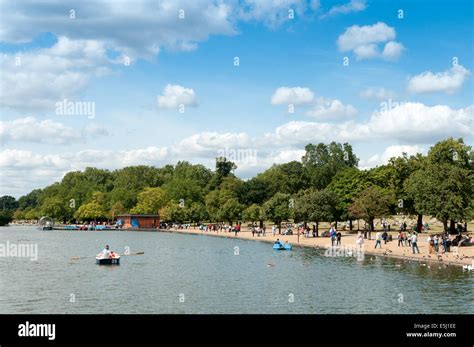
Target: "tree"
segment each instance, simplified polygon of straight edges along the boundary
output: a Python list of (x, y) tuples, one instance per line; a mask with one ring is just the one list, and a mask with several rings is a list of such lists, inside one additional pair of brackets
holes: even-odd
[(8, 210), (0, 210), (0, 226), (4, 226), (8, 224), (13, 220), (12, 216), (12, 212)]
[(230, 199), (236, 198), (234, 194), (228, 190), (218, 189), (219, 190), (214, 190), (208, 193), (205, 198), (205, 203), (208, 214), (211, 221), (224, 221), (226, 216), (223, 213), (222, 206)]
[(293, 202), (290, 195), (288, 194), (278, 192), (274, 196), (264, 203), (263, 207), (264, 213), (267, 219), (271, 220), (278, 225), (279, 229), (279, 233), (281, 233), (281, 225), (282, 221), (289, 219), (292, 213), (291, 209), (293, 208)]
[(243, 220), (248, 221), (255, 223), (256, 221), (260, 221), (264, 219), (264, 215), (262, 207), (256, 204), (253, 204), (249, 206), (243, 211)]
[(354, 155), (351, 144), (345, 143), (342, 146), (340, 143), (332, 142), (328, 145), (321, 143), (317, 145), (309, 144), (305, 147), (305, 154), (302, 158), (302, 163), (310, 180), (311, 186), (312, 186), (318, 189), (324, 189), (331, 181), (332, 177), (341, 171), (348, 168), (357, 167), (359, 159)]
[(382, 217), (388, 214), (390, 205), (393, 203), (394, 197), (387, 191), (377, 186), (371, 186), (360, 193), (360, 194), (349, 207), (350, 213), (358, 218), (362, 219), (368, 223), (371, 231), (374, 231), (374, 219), (378, 217)]
[(23, 196), (18, 199), (18, 207), (23, 210), (25, 210), (28, 208), (34, 208), (38, 207), (38, 201), (41, 194), (41, 189), (37, 189), (33, 190), (29, 193)]
[(167, 203), (166, 195), (163, 189), (158, 187), (153, 188), (145, 188), (138, 196), (138, 200), (137, 204), (131, 211), (131, 213), (140, 214), (157, 214), (162, 207)]
[(39, 210), (31, 208), (26, 210), (25, 211), (25, 219), (28, 220), (39, 220), (40, 216)]
[(80, 206), (76, 212), (75, 212), (74, 216), (77, 220), (86, 221), (90, 221), (94, 220), (94, 221), (107, 219), (107, 212), (102, 205), (96, 202), (92, 201), (93, 202), (86, 203)]
[(405, 187), (413, 200), (415, 208), (422, 213), (433, 216), (443, 222), (444, 230), (448, 231), (448, 221), (452, 220), (456, 221), (467, 220), (471, 214), (474, 192), (473, 175), (467, 170), (461, 167), (446, 164), (430, 163), (424, 168), (413, 173), (407, 181)]
[(228, 221), (231, 226), (234, 220), (238, 220), (242, 218), (242, 212), (244, 208), (244, 205), (240, 204), (236, 198), (231, 198), (226, 200), (224, 204), (222, 206), (222, 220), (224, 220)]
[(0, 209), (6, 210), (13, 211), (18, 208), (18, 203), (14, 197), (6, 195), (3, 195), (5, 196), (0, 197)]
[(67, 204), (64, 200), (59, 197), (48, 197), (43, 200), (40, 209), (40, 211), (43, 216), (47, 216), (54, 219), (59, 220), (66, 220), (68, 215), (67, 210)]
[(348, 168), (348, 169), (341, 171), (334, 177), (329, 185), (328, 184), (327, 190), (335, 193), (338, 198), (338, 204), (336, 210), (336, 216), (343, 220), (349, 220), (350, 224), (350, 230), (352, 230), (352, 220), (356, 217), (350, 214), (349, 207), (355, 199), (362, 191), (370, 186), (367, 172), (358, 170), (357, 168)]
[(413, 172), (404, 184), (404, 188), (410, 198), (414, 203), (415, 209), (424, 214), (429, 214), (443, 222), (444, 229), (448, 230), (448, 222), (451, 222), (450, 229), (454, 230), (456, 221), (470, 219), (473, 206), (473, 187), (474, 173), (471, 159), (472, 155), (471, 147), (464, 144), (462, 139), (449, 138), (435, 144), (428, 153), (427, 157), (418, 170)]
[(23, 210), (19, 209), (17, 209), (13, 214), (12, 216), (13, 220), (19, 221), (20, 220), (24, 220), (25, 218), (25, 212)]
[(319, 223), (322, 221), (331, 221), (335, 219), (338, 202), (338, 197), (334, 192), (327, 190), (319, 190), (312, 188), (299, 192), (295, 199), (295, 220), (302, 221), (306, 223), (313, 220), (316, 224), (316, 233), (319, 229)]

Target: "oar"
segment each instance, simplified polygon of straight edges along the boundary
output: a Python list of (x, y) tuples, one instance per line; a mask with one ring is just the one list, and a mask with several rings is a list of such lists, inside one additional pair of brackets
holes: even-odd
[[(71, 255), (70, 260), (77, 260), (89, 258), (92, 258), (92, 256), (86, 256), (82, 257), (76, 256), (72, 256)], [(123, 254), (120, 256), (128, 256), (143, 255), (144, 253), (144, 251), (142, 251), (140, 252), (133, 253), (127, 254)]]

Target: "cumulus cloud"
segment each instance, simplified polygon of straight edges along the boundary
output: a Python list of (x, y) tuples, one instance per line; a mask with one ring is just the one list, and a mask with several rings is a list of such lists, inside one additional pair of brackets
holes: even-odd
[(351, 105), (344, 105), (339, 99), (318, 98), (315, 104), (306, 114), (312, 117), (316, 118), (320, 120), (337, 120), (354, 117), (357, 113), (356, 108)]
[(178, 85), (174, 85), (168, 84), (165, 88), (162, 95), (157, 96), (158, 107), (163, 108), (177, 108), (181, 105), (192, 107), (197, 106), (196, 97), (194, 90), (190, 88), (186, 88), (182, 86)]
[[(362, 26), (354, 25), (346, 29), (344, 33), (339, 36), (337, 40), (338, 49), (342, 52), (353, 51), (357, 59), (363, 59), (380, 58), (390, 60), (395, 60), (400, 56), (404, 48), (401, 43), (394, 41), (396, 37), (396, 33), (395, 29), (382, 22), (375, 23), (377, 24)], [(384, 44), (383, 51), (379, 46)]]
[(48, 110), (53, 111), (55, 103), (61, 100), (73, 98), (83, 91), (93, 76), (101, 76), (109, 71), (106, 66), (109, 62), (106, 57), (105, 48), (100, 42), (92, 40), (84, 40), (74, 41), (64, 37), (59, 37), (57, 42), (52, 47), (15, 54), (0, 54), (0, 65), (2, 69), (2, 77), (0, 81), (0, 106), (7, 108), (31, 111)]
[(398, 157), (404, 154), (405, 152), (408, 156), (415, 155), (418, 153), (424, 153), (426, 152), (425, 148), (421, 147), (417, 145), (393, 145), (386, 148), (383, 153), (379, 154), (375, 154), (370, 157), (366, 160), (360, 161), (360, 168), (364, 169), (387, 164), (392, 157)]
[(273, 94), (270, 102), (274, 105), (290, 104), (297, 105), (309, 104), (309, 103), (313, 102), (314, 98), (314, 94), (309, 88), (303, 87), (279, 87)]
[(239, 174), (249, 177), (274, 163), (300, 159), (304, 146), (310, 142), (349, 142), (355, 144), (370, 141), (383, 144), (389, 139), (402, 144), (390, 147), (384, 153), (361, 159), (361, 165), (372, 166), (382, 164), (392, 156), (402, 152), (412, 154), (448, 136), (472, 138), (474, 134), (474, 104), (464, 108), (454, 109), (445, 105), (428, 106), (420, 103), (406, 103), (374, 112), (367, 122), (350, 121), (333, 123), (327, 122), (318, 122), (292, 121), (279, 126), (271, 132), (252, 136), (244, 132), (202, 132), (187, 137), (168, 147), (151, 147), (128, 150), (86, 150), (75, 153), (50, 154), (44, 155), (23, 150), (9, 149), (0, 152), (0, 186), (5, 193), (19, 194), (42, 185), (60, 179), (65, 172), (92, 166), (110, 169), (139, 164), (161, 165), (183, 159), (204, 164), (212, 168), (218, 155), (224, 151), (251, 150), (242, 158), (238, 158)]
[(450, 94), (456, 92), (463, 84), (470, 74), (469, 70), (460, 65), (455, 65), (447, 71), (436, 73), (430, 71), (426, 71), (418, 75), (413, 76), (408, 83), (408, 91), (415, 93), (444, 92)]
[(322, 120), (338, 120), (355, 116), (357, 114), (357, 110), (351, 105), (344, 105), (340, 100), (321, 97), (315, 97), (315, 93), (310, 89), (305, 87), (279, 87), (274, 93), (271, 99), (271, 103), (274, 105), (290, 104), (295, 105), (302, 105), (311, 107), (309, 111), (306, 112), (306, 115)]
[(107, 130), (93, 123), (89, 124), (81, 131), (50, 119), (39, 120), (34, 117), (17, 118), (10, 121), (0, 121), (0, 141), (5, 144), (11, 142), (61, 144), (70, 144), (80, 142), (84, 142), (88, 137), (97, 135), (108, 136)]
[(320, 18), (324, 18), (337, 15), (340, 14), (346, 14), (354, 12), (358, 12), (362, 11), (366, 9), (367, 5), (365, 0), (350, 0), (349, 2), (341, 5), (336, 5), (330, 8), (330, 10), (326, 13), (320, 16)]

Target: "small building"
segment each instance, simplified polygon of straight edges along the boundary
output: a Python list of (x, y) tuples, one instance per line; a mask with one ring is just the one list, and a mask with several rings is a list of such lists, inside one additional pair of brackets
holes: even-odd
[(125, 229), (157, 229), (160, 225), (160, 216), (156, 214), (123, 214), (116, 216), (118, 225), (120, 220), (121, 227)]

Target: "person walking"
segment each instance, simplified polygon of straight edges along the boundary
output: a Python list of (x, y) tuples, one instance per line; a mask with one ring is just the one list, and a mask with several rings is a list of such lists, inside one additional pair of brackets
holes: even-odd
[(376, 237), (375, 250), (379, 244), (380, 248), (383, 248), (381, 247), (382, 235), (380, 231), (376, 233)]
[(417, 236), (416, 232), (414, 232), (411, 238), (412, 251), (414, 255), (415, 253), (415, 249), (417, 250), (418, 254), (420, 253), (419, 249), (417, 245)]
[(364, 235), (363, 233), (359, 231), (359, 232), (356, 239), (356, 244), (360, 250), (363, 247), (364, 243)]
[(434, 240), (432, 236), (430, 234), (427, 239), (429, 250), (429, 254), (434, 254)]
[(439, 236), (437, 235), (435, 235), (434, 240), (434, 249), (436, 254), (438, 254), (439, 250)]
[(337, 239), (336, 246), (340, 246), (341, 244), (341, 240), (342, 236), (341, 232), (338, 231), (336, 235), (336, 241)]
[(387, 244), (388, 240), (388, 235), (387, 231), (384, 231), (382, 235), (382, 239), (384, 240), (384, 244)]
[(331, 243), (333, 247), (334, 245), (334, 244), (336, 241), (336, 234), (337, 234), (334, 227), (332, 225), (330, 231)]
[(398, 241), (398, 246), (404, 246), (403, 244), (403, 240), (404, 236), (402, 231), (399, 231), (399, 233), (397, 237)]

